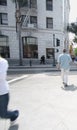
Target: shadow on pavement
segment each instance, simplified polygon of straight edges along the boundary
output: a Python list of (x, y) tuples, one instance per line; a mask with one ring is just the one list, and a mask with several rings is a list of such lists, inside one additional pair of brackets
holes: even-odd
[(64, 90), (69, 91), (76, 91), (77, 90), (77, 86), (76, 86), (72, 84), (72, 85), (67, 86), (69, 87), (60, 87)]
[(18, 130), (19, 126), (17, 123), (16, 125), (10, 126), (8, 130)]

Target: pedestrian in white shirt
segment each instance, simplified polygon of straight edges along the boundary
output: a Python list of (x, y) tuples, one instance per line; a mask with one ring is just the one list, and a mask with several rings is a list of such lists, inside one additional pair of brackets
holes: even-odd
[(68, 85), (68, 76), (70, 68), (70, 64), (72, 61), (72, 60), (69, 54), (66, 53), (66, 49), (63, 49), (63, 53), (59, 55), (58, 60), (58, 69), (60, 66), (61, 70), (62, 81), (65, 87), (69, 86)]
[(19, 111), (18, 110), (10, 111), (8, 110), (9, 96), (9, 86), (7, 80), (6, 81), (8, 66), (8, 61), (0, 56), (0, 117), (4, 119), (10, 119), (11, 124), (12, 126), (19, 115)]

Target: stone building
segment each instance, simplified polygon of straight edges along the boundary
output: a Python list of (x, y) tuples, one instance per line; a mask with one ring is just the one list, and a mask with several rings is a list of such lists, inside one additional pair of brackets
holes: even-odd
[[(50, 62), (55, 57), (56, 60), (58, 56), (62, 51), (63, 47), (68, 48), (69, 43), (69, 39), (67, 31), (67, 25), (69, 22), (69, 17), (70, 5), (69, 0), (27, 0), (25, 7), (21, 8), (20, 11), (17, 9), (16, 3), (12, 2), (12, 0), (0, 0), (0, 53), (1, 53), (3, 57), (7, 58), (9, 61), (14, 60), (19, 60), (28, 61), (30, 58), (35, 61), (38, 61), (43, 54), (48, 62)], [(21, 24), (17, 21), (19, 17)], [(19, 31), (19, 24), (21, 25), (20, 28), (21, 27)], [(20, 15), (20, 17), (16, 16), (19, 15)]]

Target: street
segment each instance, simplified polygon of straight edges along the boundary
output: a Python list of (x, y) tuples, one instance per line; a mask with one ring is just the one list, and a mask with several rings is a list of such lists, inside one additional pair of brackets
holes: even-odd
[[(60, 71), (56, 71), (48, 70), (48, 72), (42, 71), (44, 72), (41, 71), (43, 70), (37, 71), (38, 70), (32, 71), (28, 71), (26, 72), (22, 70), (20, 71), (12, 71), (8, 72), (7, 80), (9, 81), (10, 80), (17, 79), (15, 78), (20, 77), (24, 75), (28, 75), (29, 76), (33, 74), (44, 73), (49, 73), (47, 72), (51, 73), (51, 75), (56, 75), (60, 76)], [(77, 75), (77, 71), (71, 71), (70, 70), (69, 75)]]
[[(21, 79), (9, 84), (10, 86), (10, 101), (9, 108), (12, 109), (19, 109), (20, 113), (20, 115), (15, 126), (10, 127), (9, 125), (9, 121), (3, 120), (1, 120), (0, 127), (1, 130), (43, 130), (76, 130), (77, 128), (77, 73), (75, 70), (74, 72), (70, 72), (69, 80), (70, 82), (70, 86), (66, 88), (64, 88), (61, 81), (60, 72), (48, 72), (32, 74), (16, 74), (11, 75), (11, 80), (12, 80), (18, 77), (18, 76), (22, 78)], [(8, 73), (8, 77), (10, 76)], [(10, 81), (9, 77), (8, 80), (9, 81)]]

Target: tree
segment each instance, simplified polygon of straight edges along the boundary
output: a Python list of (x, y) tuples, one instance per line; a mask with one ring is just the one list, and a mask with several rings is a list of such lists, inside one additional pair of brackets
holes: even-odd
[(75, 36), (73, 40), (73, 42), (77, 43), (77, 36)]
[(22, 54), (23, 56), (22, 51), (22, 43), (21, 30), (22, 21), (21, 16), (21, 12), (20, 8), (23, 7), (27, 6), (28, 8), (28, 0), (13, 0), (11, 1), (15, 2), (16, 8), (16, 30), (18, 34), (19, 44), (19, 65), (23, 65), (22, 56), (23, 58)]
[(76, 22), (69, 24), (67, 27), (67, 31), (75, 34), (75, 36), (73, 40), (73, 42), (76, 42), (77, 44), (77, 23)]
[(70, 24), (67, 26), (67, 31), (74, 33), (76, 36), (77, 34), (77, 23), (75, 22)]
[(75, 56), (77, 56), (77, 48), (74, 49)]

